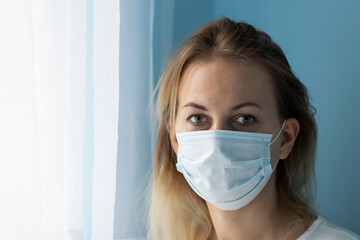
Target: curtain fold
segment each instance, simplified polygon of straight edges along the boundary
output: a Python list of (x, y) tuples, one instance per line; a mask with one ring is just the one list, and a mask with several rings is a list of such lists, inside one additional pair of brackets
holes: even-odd
[(85, 118), (84, 114), (85, 100), (85, 77), (86, 49), (83, 43), (86, 42), (86, 1), (68, 1), (66, 11), (66, 43), (66, 56), (65, 60), (66, 64), (65, 74), (66, 92), (66, 122), (65, 130), (66, 141), (65, 150), (66, 154), (64, 163), (65, 207), (68, 211), (64, 211), (64, 228), (69, 239), (81, 239), (82, 233), (82, 202), (83, 198), (82, 189), (83, 183), (82, 179), (83, 159), (83, 151), (84, 147), (83, 138), (85, 129), (84, 124)]
[(94, 143), (95, 147), (93, 179), (93, 203), (92, 207), (93, 223), (92, 228), (94, 240), (113, 239), (113, 235), (116, 179), (116, 169), (118, 130), (119, 92), (119, 35), (120, 23), (119, 0), (94, 0), (93, 59), (94, 101)]
[(146, 197), (146, 190), (149, 180), (156, 137), (151, 124), (151, 113), (154, 109), (153, 105), (148, 104), (160, 73), (161, 63), (169, 53), (172, 45), (172, 30), (173, 0), (153, 0), (149, 1), (135, 0), (122, 0), (120, 10), (121, 19), (120, 30), (120, 50), (119, 101), (119, 133), (117, 167), (117, 176), (114, 230), (114, 240), (135, 240), (146, 239)]
[[(40, 187), (40, 175), (36, 112), (36, 97), (33, 61), (32, 34), (32, 27), (27, 24), (32, 24), (31, 3), (25, 0), (14, 6), (8, 2), (2, 2), (0, 6), (0, 29), (2, 34), (0, 38), (0, 127), (0, 207), (0, 239), (24, 239), (28, 237), (32, 239), (40, 239), (40, 232), (38, 227), (40, 219)], [(12, 233), (17, 233), (16, 237)]]
[(113, 239), (113, 234), (117, 141), (119, 51), (119, 1), (81, 0), (32, 0), (14, 0), (0, 2), (0, 98), (0, 223), (0, 239), (56, 239)]
[(116, 201), (115, 208), (114, 235), (114, 239), (127, 239), (143, 237), (146, 235), (144, 212), (144, 192), (147, 180), (147, 176), (151, 161), (151, 138), (146, 111), (149, 99), (150, 65), (150, 33), (151, 11), (153, 5), (151, 1), (133, 0), (125, 0), (121, 2), (120, 13), (121, 17), (120, 26), (120, 47), (119, 92), (119, 120), (118, 125), (119, 139), (118, 143)]

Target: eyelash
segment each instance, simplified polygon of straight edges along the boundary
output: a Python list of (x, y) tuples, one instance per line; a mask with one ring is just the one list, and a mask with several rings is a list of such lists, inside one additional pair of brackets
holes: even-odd
[[(238, 116), (234, 119), (237, 119), (241, 117), (249, 116), (253, 119), (251, 123), (243, 124), (236, 121), (236, 125), (237, 124), (243, 127), (246, 126), (250, 126), (256, 123), (256, 121), (257, 121), (255, 117), (250, 114), (242, 114)], [(200, 116), (204, 118), (205, 118), (205, 116), (201, 114), (195, 114), (191, 115), (186, 119), (188, 123), (189, 122), (194, 126), (198, 127), (207, 124), (205, 123), (195, 123), (192, 121), (190, 119), (195, 116)]]

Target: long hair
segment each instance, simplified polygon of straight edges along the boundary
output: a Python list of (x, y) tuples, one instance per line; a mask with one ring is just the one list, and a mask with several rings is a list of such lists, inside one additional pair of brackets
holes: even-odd
[(151, 194), (149, 198), (149, 236), (154, 240), (175, 240), (180, 239), (195, 240), (206, 240), (215, 232), (205, 201), (192, 190), (182, 175), (176, 168), (176, 156), (172, 148), (167, 124), (175, 122), (178, 104), (178, 93), (182, 74), (188, 65), (197, 60), (205, 59), (210, 56), (225, 58), (260, 64), (271, 75), (280, 119), (296, 118), (300, 125), (300, 130), (292, 150), (286, 161), (279, 161), (276, 177), (276, 186), (277, 196), (281, 209), (298, 215), (304, 222), (305, 226), (309, 226), (316, 214), (311, 206), (313, 198), (315, 176), (314, 169), (317, 129), (314, 118), (315, 110), (310, 103), (306, 87), (299, 80), (294, 74), (284, 54), (278, 45), (272, 41), (271, 37), (265, 33), (244, 22), (235, 22), (227, 18), (224, 18), (206, 23), (195, 32), (181, 46), (168, 64), (157, 85), (155, 91), (158, 95), (156, 105), (157, 142), (155, 152), (151, 185), (150, 183)]

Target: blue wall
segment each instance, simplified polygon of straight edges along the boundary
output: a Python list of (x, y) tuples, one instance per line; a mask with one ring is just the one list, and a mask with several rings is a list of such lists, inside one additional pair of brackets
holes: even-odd
[(175, 8), (174, 15), (174, 22), (173, 39), (176, 47), (180, 44), (184, 37), (188, 36), (195, 30), (203, 24), (208, 21), (213, 20), (215, 12), (215, 0), (195, 0), (197, 1), (189, 0), (175, 0), (174, 10)]
[(174, 16), (174, 43), (178, 44), (180, 39), (194, 30), (208, 20), (224, 16), (239, 20), (243, 20), (269, 33), (284, 51), (295, 73), (308, 88), (312, 101), (318, 112), (316, 117), (319, 129), (319, 137), (316, 169), (318, 181), (318, 194), (316, 200), (315, 207), (322, 216), (337, 224), (360, 234), (360, 181), (359, 177), (360, 161), (360, 105), (360, 26), (360, 1), (355, 0), (339, 1), (332, 0), (324, 1), (288, 1), (284, 0), (268, 1), (264, 0), (242, 1), (237, 0), (193, 1), (176, 1)]

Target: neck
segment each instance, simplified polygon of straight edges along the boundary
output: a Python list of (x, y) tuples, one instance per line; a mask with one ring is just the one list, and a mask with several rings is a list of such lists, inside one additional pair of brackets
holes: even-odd
[(298, 217), (283, 213), (279, 208), (275, 188), (275, 178), (271, 177), (265, 187), (255, 199), (243, 208), (233, 211), (224, 211), (208, 203), (209, 212), (213, 223), (216, 235), (212, 238), (219, 240), (227, 240), (244, 239), (248, 240), (257, 239), (295, 239), (305, 231), (303, 224), (299, 223), (292, 226), (290, 224), (295, 221)]

